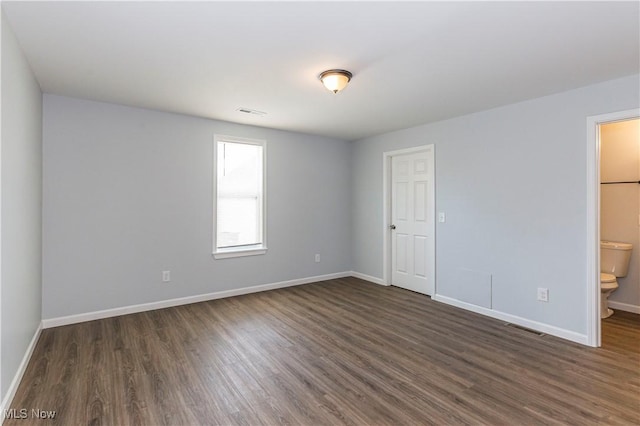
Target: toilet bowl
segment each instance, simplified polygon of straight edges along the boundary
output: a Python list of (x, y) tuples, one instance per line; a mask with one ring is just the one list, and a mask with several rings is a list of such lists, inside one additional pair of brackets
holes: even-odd
[(601, 274), (600, 278), (601, 296), (601, 318), (607, 318), (615, 312), (608, 306), (608, 299), (611, 293), (618, 288), (617, 277), (626, 277), (630, 262), (631, 252), (634, 246), (629, 243), (610, 241), (600, 241), (600, 252), (601, 256), (600, 263), (600, 270)]
[(619, 287), (615, 276), (610, 274), (604, 273), (600, 273), (601, 305), (601, 319), (607, 318), (612, 315), (614, 311), (608, 307), (608, 299), (611, 293)]

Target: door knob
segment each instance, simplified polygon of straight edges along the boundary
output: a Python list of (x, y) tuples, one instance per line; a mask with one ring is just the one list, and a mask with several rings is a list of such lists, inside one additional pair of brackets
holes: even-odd
[(388, 227), (392, 230), (395, 230), (396, 228), (397, 227), (393, 224)]

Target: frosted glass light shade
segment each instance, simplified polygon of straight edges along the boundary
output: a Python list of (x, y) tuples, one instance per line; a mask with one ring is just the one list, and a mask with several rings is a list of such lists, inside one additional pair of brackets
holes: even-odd
[(352, 73), (348, 71), (344, 70), (335, 69), (325, 71), (319, 75), (319, 78), (323, 84), (326, 88), (334, 93), (336, 93), (344, 89), (347, 85), (352, 77)]

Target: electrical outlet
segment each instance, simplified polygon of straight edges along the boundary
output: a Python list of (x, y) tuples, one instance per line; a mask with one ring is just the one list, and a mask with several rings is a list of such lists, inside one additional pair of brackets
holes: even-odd
[(162, 271), (162, 282), (171, 282), (170, 271)]
[(318, 263), (320, 262), (320, 254), (315, 254), (315, 262)]
[(547, 302), (549, 301), (549, 290), (546, 288), (538, 288), (537, 291), (537, 299), (538, 301)]

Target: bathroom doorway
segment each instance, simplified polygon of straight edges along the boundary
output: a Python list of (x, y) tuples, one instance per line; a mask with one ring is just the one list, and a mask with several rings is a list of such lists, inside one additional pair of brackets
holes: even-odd
[[(624, 286), (623, 290), (615, 297), (611, 298), (611, 308), (640, 313), (640, 284), (640, 276), (638, 272), (640, 260), (640, 187), (640, 149), (636, 146), (622, 153), (628, 143), (623, 141), (622, 133), (636, 131), (635, 135), (630, 133), (626, 136), (637, 139), (637, 128), (640, 109), (636, 109), (602, 115), (587, 118), (587, 200), (588, 204), (587, 219), (587, 336), (588, 344), (592, 346), (601, 346), (602, 342), (600, 263), (600, 240), (605, 239), (624, 242), (635, 242), (632, 253), (633, 264), (630, 268), (628, 276), (619, 278)], [(635, 209), (635, 213), (630, 213), (629, 208)]]

